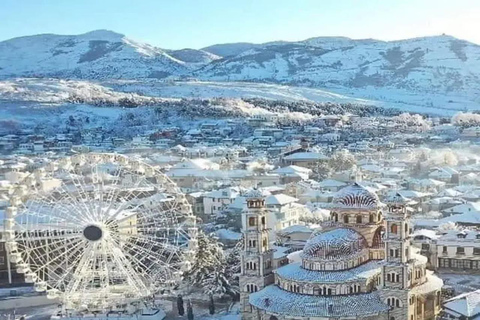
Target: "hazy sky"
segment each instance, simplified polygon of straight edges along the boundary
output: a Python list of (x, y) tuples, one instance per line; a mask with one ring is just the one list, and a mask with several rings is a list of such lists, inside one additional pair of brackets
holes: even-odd
[(345, 36), (353, 38), (373, 38), (385, 40), (391, 40), (430, 35), (438, 35), (444, 33), (480, 44), (480, 0), (273, 0), (85, 0), (0, 0), (0, 40), (21, 36), (43, 33), (78, 34), (97, 29), (107, 29), (122, 33), (133, 39), (146, 42), (164, 48), (199, 48), (217, 43), (236, 42), (262, 42), (278, 40), (299, 40), (319, 36)]

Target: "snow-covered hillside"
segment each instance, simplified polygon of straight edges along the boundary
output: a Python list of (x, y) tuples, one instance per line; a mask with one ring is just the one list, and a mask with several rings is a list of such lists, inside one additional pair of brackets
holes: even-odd
[(448, 36), (436, 36), (387, 42), (370, 39), (356, 40), (343, 37), (318, 37), (296, 42), (275, 41), (261, 44), (239, 43), (213, 45), (200, 50), (190, 49), (172, 50), (162, 49), (128, 39), (123, 35), (111, 31), (99, 30), (76, 36), (64, 36), (48, 34), (17, 38), (0, 42), (0, 79), (10, 79), (18, 77), (51, 77), (63, 79), (80, 79), (107, 82), (120, 90), (143, 93), (150, 96), (181, 97), (259, 97), (271, 99), (301, 100), (364, 103), (400, 108), (404, 110), (442, 114), (451, 113), (457, 110), (480, 110), (480, 46)]
[(0, 81), (0, 101), (30, 102), (59, 104), (64, 103), (81, 103), (105, 106), (124, 106), (153, 105), (167, 101), (177, 101), (182, 98), (191, 99), (232, 98), (256, 98), (281, 101), (323, 103), (327, 102), (338, 103), (349, 103), (357, 105), (369, 105), (387, 108), (394, 108), (410, 112), (452, 116), (459, 111), (480, 110), (480, 102), (459, 95), (429, 94), (416, 94), (406, 90), (382, 88), (377, 89), (367, 88), (357, 88), (326, 90), (313, 88), (263, 83), (241, 82), (197, 81), (160, 81), (155, 79), (143, 80), (111, 80), (98, 82), (79, 80), (46, 79), (32, 78), (19, 78)]
[(264, 46), (245, 51), (235, 56), (207, 65), (195, 73), (202, 79), (235, 81), (252, 80), (270, 81), (308, 86), (332, 88), (344, 87), (363, 88), (369, 87), (405, 89), (413, 92), (448, 93), (453, 92), (471, 96), (480, 95), (480, 46), (448, 36), (438, 36), (387, 42), (371, 40), (353, 40), (342, 38), (314, 38), (303, 42)]
[(80, 35), (69, 36), (49, 34), (23, 37), (0, 42), (0, 77), (12, 77), (25, 76), (32, 77), (47, 76), (65, 78), (103, 79), (110, 78), (144, 78), (148, 77), (163, 78), (172, 75), (183, 74), (190, 70), (189, 64), (168, 54), (165, 50), (131, 40), (122, 35), (111, 31), (98, 30)]
[(125, 92), (130, 92), (148, 96), (156, 96), (168, 98), (217, 98), (221, 97), (228, 98), (261, 98), (273, 100), (324, 102), (351, 103), (373, 105), (378, 105), (382, 104), (381, 102), (367, 99), (357, 98), (346, 95), (324, 90), (312, 88), (263, 83), (239, 82), (191, 81), (172, 81), (164, 82), (152, 80), (144, 81), (130, 80), (132, 81), (107, 81), (102, 84), (111, 87), (118, 91)]

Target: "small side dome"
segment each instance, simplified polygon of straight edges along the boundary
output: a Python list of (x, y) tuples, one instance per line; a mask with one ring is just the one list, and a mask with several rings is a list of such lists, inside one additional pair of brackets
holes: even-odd
[(303, 250), (302, 258), (307, 259), (318, 258), (324, 260), (332, 260), (353, 255), (367, 247), (367, 244), (365, 238), (354, 230), (346, 228), (339, 228), (313, 236), (313, 237), (308, 240)]
[(254, 199), (263, 199), (264, 197), (264, 195), (260, 190), (256, 189), (252, 189), (248, 191), (244, 194), (244, 196), (247, 200)]
[(355, 183), (352, 185), (344, 188), (339, 191), (333, 199), (333, 203), (340, 208), (351, 208), (370, 209), (378, 208), (381, 204), (377, 195), (373, 192), (369, 190), (365, 187), (357, 183)]

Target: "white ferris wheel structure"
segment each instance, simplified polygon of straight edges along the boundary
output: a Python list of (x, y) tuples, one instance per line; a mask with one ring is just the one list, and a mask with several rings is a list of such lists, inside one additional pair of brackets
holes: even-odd
[(82, 154), (61, 159), (35, 171), (12, 190), (4, 222), (6, 247), (17, 272), (24, 274), (25, 280), (34, 284), (35, 291), (46, 291), (47, 297), (60, 299), (63, 310), (98, 312), (121, 310), (146, 300), (160, 290), (167, 290), (179, 283), (183, 273), (190, 268), (196, 245), (196, 232), (195, 219), (184, 195), (176, 185), (160, 171), (149, 165), (117, 154)]

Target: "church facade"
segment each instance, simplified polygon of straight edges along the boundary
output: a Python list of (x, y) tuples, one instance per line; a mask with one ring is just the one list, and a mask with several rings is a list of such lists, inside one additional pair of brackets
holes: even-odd
[(427, 259), (413, 251), (409, 241), (411, 232), (408, 209), (409, 200), (396, 195), (381, 203), (377, 195), (357, 183), (339, 191), (335, 197), (330, 220), (323, 224), (320, 232), (312, 235), (303, 249), (298, 260), (276, 269), (272, 269), (273, 252), (269, 247), (268, 231), (264, 228), (268, 214), (261, 194), (254, 191), (247, 196), (247, 208), (242, 214), (245, 251), (242, 255), (242, 273), (240, 279), (242, 317), (247, 320), (332, 319), (361, 319), (416, 320), (433, 319), (439, 314), (441, 306), (440, 293), (443, 281), (426, 269)]

